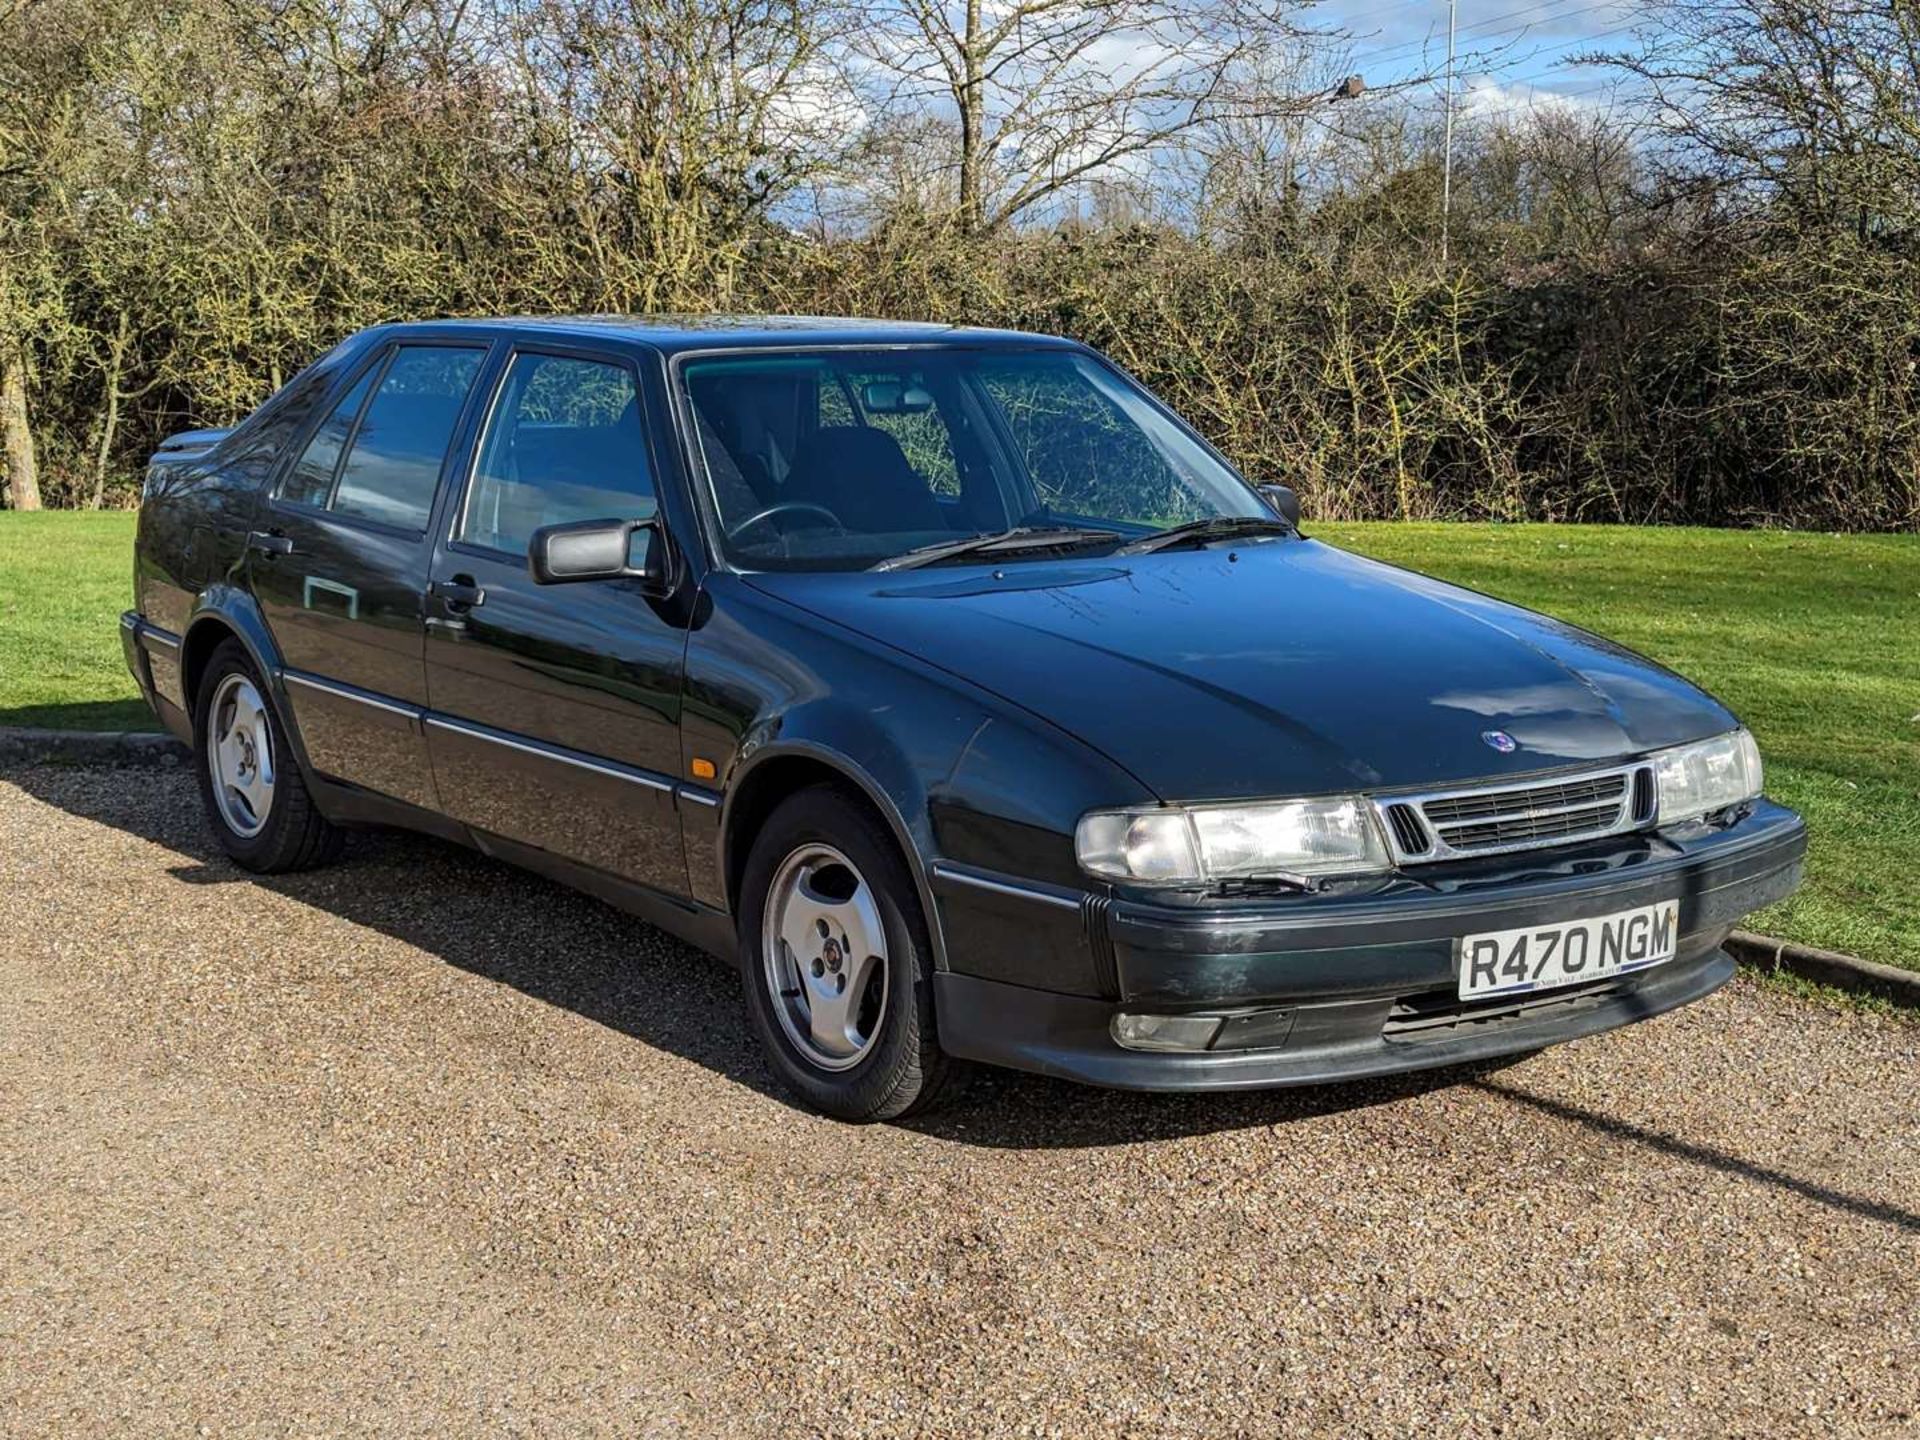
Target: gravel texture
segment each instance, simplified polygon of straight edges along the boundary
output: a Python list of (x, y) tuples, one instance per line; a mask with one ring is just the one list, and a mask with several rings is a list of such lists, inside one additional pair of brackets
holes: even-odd
[(801, 1113), (769, 1089), (728, 971), (599, 904), (444, 845), (399, 836), (360, 837), (331, 870), (263, 883), (214, 858), (186, 772), (44, 769), (0, 775), (0, 1427), (11, 1434), (305, 1433), (779, 1435), (1915, 1435), (1920, 1425), (1920, 1031), (1910, 1018), (1820, 1008), (1743, 982), (1677, 1015), (1499, 1067), (1386, 1084), (1202, 1099), (1120, 1096), (1010, 1075), (982, 1077), (964, 1104), (909, 1127), (848, 1128)]

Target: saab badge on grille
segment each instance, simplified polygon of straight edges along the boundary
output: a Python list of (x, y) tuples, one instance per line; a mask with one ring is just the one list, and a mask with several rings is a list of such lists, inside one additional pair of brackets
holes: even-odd
[(1508, 733), (1498, 730), (1482, 731), (1481, 738), (1486, 745), (1498, 752), (1504, 754), (1514, 753), (1518, 747), (1518, 742)]

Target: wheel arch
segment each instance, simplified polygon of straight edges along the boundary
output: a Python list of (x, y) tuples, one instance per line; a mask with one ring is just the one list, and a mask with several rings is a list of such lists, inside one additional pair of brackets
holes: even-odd
[(251, 597), (233, 587), (223, 585), (210, 588), (197, 596), (182, 637), (180, 666), (183, 695), (189, 709), (195, 705), (206, 662), (218, 645), (228, 637), (240, 641), (271, 691), (280, 691), (280, 668), (278, 653)]
[(182, 639), (180, 664), (181, 688), (190, 716), (197, 707), (198, 695), (208, 662), (216, 649), (227, 640), (244, 640), (239, 631), (218, 614), (203, 614), (195, 618)]
[(789, 740), (762, 747), (740, 768), (727, 790), (720, 826), (722, 871), (728, 911), (737, 914), (740, 888), (749, 851), (764, 821), (784, 799), (813, 785), (831, 785), (850, 795), (882, 820), (894, 840), (912, 877), (930, 938), (936, 970), (947, 970), (945, 945), (929, 879), (926, 855), (892, 795), (868, 769), (842, 752), (813, 741)]
[(311, 785), (314, 778), (292, 707), (286, 694), (278, 650), (251, 595), (233, 586), (222, 585), (209, 588), (197, 598), (182, 636), (180, 663), (181, 690), (190, 725), (198, 703), (198, 694), (208, 661), (221, 643), (229, 639), (237, 640), (247, 652), (263, 684), (305, 780)]

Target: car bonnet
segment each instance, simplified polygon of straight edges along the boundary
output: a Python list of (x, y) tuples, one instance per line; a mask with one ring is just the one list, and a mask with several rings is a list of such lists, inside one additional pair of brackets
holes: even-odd
[(947, 670), (1049, 721), (1117, 761), (1163, 798), (1201, 800), (1439, 785), (1611, 760), (1727, 730), (1736, 723), (1725, 708), (1673, 673), (1587, 632), (1477, 594), (1309, 541), (1278, 539), (1109, 560), (1080, 558), (876, 573), (760, 573), (750, 581), (766, 593)]

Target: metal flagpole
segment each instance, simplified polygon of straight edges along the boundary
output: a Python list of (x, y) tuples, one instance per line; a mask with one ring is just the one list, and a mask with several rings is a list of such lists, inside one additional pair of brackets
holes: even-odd
[(1442, 266), (1447, 265), (1449, 250), (1451, 189), (1452, 147), (1454, 120), (1454, 79), (1457, 0), (1449, 0), (1449, 22), (1445, 101), (1446, 107), (1443, 170), (1443, 207), (1441, 249)]

